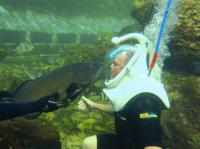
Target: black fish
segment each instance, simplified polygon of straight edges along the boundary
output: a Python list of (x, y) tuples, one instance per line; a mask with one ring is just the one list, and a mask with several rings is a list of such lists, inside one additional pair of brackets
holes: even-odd
[(34, 80), (29, 80), (25, 81), (17, 87), (14, 91), (12, 95), (12, 99), (15, 101), (35, 101), (44, 96), (46, 96), (56, 92), (59, 93), (59, 100), (65, 103), (76, 98), (80, 93), (82, 91), (87, 88), (101, 78), (103, 78), (104, 74), (104, 66), (102, 63), (90, 62), (82, 62), (78, 63), (75, 63), (66, 65), (53, 71), (46, 74)]

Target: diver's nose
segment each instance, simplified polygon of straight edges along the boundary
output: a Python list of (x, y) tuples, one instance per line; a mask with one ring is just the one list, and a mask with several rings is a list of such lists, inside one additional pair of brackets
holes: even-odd
[(110, 72), (113, 73), (114, 66), (113, 63), (110, 65)]
[(112, 62), (110, 65), (110, 69), (113, 69), (113, 65), (114, 66)]

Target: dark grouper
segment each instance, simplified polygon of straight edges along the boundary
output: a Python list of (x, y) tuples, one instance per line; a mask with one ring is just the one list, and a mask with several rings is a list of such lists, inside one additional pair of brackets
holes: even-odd
[(24, 81), (21, 85), (16, 88), (13, 93), (13, 100), (18, 101), (31, 101), (38, 100), (39, 98), (56, 92), (59, 93), (59, 100), (65, 103), (77, 97), (81, 91), (87, 88), (96, 81), (103, 77), (104, 75), (104, 65), (100, 63), (90, 62), (81, 62), (79, 63), (75, 63), (66, 65), (53, 71), (46, 74), (37, 79), (33, 80)]

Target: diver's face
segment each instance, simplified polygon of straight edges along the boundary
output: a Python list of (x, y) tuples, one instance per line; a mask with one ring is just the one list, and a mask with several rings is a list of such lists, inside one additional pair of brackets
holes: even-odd
[(111, 79), (112, 78), (113, 78), (118, 75), (125, 65), (126, 58), (126, 54), (127, 53), (123, 52), (119, 54), (113, 59), (111, 66), (110, 64)]

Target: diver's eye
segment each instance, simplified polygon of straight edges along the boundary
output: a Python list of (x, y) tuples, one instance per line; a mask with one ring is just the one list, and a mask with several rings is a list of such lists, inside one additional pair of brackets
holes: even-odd
[(113, 66), (118, 66), (120, 64), (115, 61), (114, 60), (111, 64), (115, 65)]

